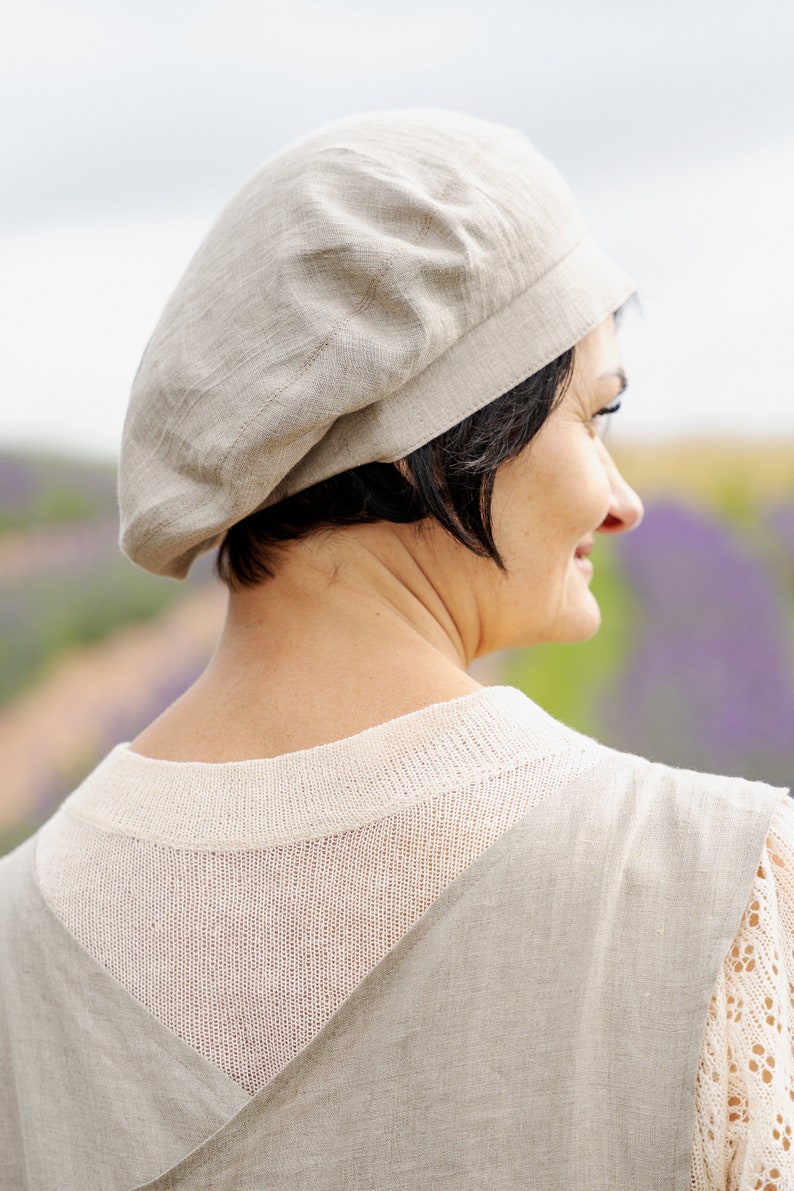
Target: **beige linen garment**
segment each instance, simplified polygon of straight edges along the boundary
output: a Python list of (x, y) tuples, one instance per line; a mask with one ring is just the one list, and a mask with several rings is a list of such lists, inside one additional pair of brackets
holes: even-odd
[(711, 991), (745, 909), (779, 791), (734, 779), (695, 775), (607, 751), (595, 767), (540, 803), (458, 876), (347, 999), (305, 1049), (253, 1098), (151, 1016), (65, 929), (46, 904), (34, 878), (32, 844), (24, 845), (0, 867), (0, 1001), (5, 1033), (0, 1038), (0, 1186), (68, 1191), (147, 1187), (237, 1191), (258, 1188), (436, 1188), (517, 1187), (685, 1191), (689, 1187), (696, 1070)]

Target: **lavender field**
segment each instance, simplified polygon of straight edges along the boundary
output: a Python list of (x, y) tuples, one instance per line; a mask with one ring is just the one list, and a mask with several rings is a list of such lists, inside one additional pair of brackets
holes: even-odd
[[(639, 531), (624, 538), (598, 540), (594, 586), (604, 614), (601, 633), (585, 645), (542, 647), (496, 658), (484, 672), (488, 681), (514, 683), (555, 715), (609, 744), (673, 764), (752, 777), (788, 786), (794, 779), (794, 446), (788, 449), (635, 452), (620, 463), (646, 499), (646, 519)], [(187, 586), (150, 578), (125, 561), (117, 551), (113, 476), (110, 469), (64, 461), (0, 457), (0, 747), (6, 780), (0, 798), (0, 852), (26, 836), (114, 743), (132, 736), (193, 680), (207, 658), (222, 617), (222, 596), (206, 562)]]
[(195, 679), (208, 656), (221, 619), (220, 592), (208, 582), (210, 560), (184, 585), (147, 576), (118, 552), (114, 469), (59, 459), (26, 459), (0, 455), (0, 753), (5, 771), (0, 801), (0, 853), (25, 836), (117, 741), (132, 737)]
[[(788, 467), (776, 451), (774, 468), (763, 470), (763, 453), (751, 465), (736, 451), (733, 470), (720, 466), (709, 478), (709, 468), (693, 466), (690, 480), (671, 463), (672, 482), (655, 483), (640, 530), (599, 544), (594, 585), (605, 619), (599, 636), (583, 646), (549, 647), (512, 656), (504, 663), (508, 677), (553, 712), (610, 745), (678, 766), (741, 775), (783, 785), (794, 784), (794, 449)], [(631, 481), (642, 491), (642, 467), (637, 465)]]

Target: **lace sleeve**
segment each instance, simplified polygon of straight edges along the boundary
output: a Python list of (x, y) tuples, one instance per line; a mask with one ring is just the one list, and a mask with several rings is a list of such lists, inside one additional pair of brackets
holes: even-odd
[(794, 801), (786, 797), (774, 814), (748, 904), (732, 947), (721, 968), (713, 994), (699, 1059), (691, 1184), (692, 1191), (791, 1191), (794, 1187), (794, 903)]

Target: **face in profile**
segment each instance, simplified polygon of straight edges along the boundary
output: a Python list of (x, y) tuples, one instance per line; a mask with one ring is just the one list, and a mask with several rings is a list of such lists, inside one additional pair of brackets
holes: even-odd
[(588, 639), (600, 626), (600, 610), (589, 585), (597, 563), (597, 535), (627, 532), (639, 525), (644, 511), (639, 497), (622, 478), (602, 439), (606, 421), (616, 409), (625, 380), (612, 317), (577, 344), (573, 375), (566, 394), (527, 449), (499, 469), (494, 489), (493, 520), (495, 539), (507, 567), (507, 574), (492, 566), (489, 583), (494, 612), (488, 624), (493, 640), (481, 652), (548, 641), (569, 642)]

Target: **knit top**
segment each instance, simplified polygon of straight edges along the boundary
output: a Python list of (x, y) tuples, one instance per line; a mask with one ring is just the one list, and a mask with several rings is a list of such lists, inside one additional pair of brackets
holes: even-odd
[[(312, 1039), (346, 998), (457, 875), (534, 806), (602, 761), (608, 750), (554, 720), (513, 688), (495, 687), (417, 711), (340, 741), (268, 759), (209, 764), (152, 760), (120, 744), (66, 802), (38, 835), (35, 861), (42, 892), (60, 920), (97, 960), (155, 1017), (252, 1095), (267, 1084)], [(698, 1064), (691, 1183), (694, 1190), (759, 1187), (779, 1191), (794, 1184), (794, 810), (783, 797), (769, 831), (745, 914), (714, 988)]]

